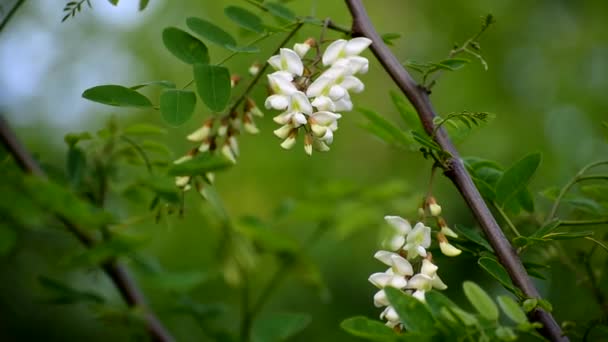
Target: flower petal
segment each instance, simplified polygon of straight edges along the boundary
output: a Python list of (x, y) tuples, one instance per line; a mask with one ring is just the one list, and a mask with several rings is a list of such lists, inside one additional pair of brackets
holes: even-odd
[(439, 290), (443, 290), (447, 289), (447, 285), (438, 277), (440, 276), (435, 275), (432, 280), (432, 287), (437, 289)]
[(400, 275), (396, 275), (392, 276), (387, 286), (388, 286), (399, 289), (405, 288), (407, 285), (407, 281), (404, 276)]
[(285, 125), (291, 122), (293, 115), (293, 113), (291, 112), (285, 112), (278, 115), (273, 118), (273, 121), (281, 125)]
[(395, 235), (390, 239), (388, 244), (390, 249), (395, 251), (400, 249), (405, 243), (405, 236), (401, 235)]
[(297, 113), (294, 113), (291, 120), (294, 127), (298, 127), (303, 125), (307, 123), (307, 120), (305, 115), (299, 112), (295, 112)]
[(291, 102), (289, 108), (290, 111), (295, 111), (310, 115), (312, 114), (312, 106), (307, 96), (301, 91), (297, 91), (292, 94), (290, 98)]
[(281, 60), (281, 64), (282, 68), (281, 69), (289, 72), (294, 75), (301, 76), (303, 72), (303, 64), (301, 59), (299, 55), (294, 51), (290, 49), (286, 48), (281, 48), (280, 51)]
[(439, 244), (441, 252), (445, 255), (448, 256), (452, 257), (461, 254), (461, 250), (455, 247), (448, 242), (446, 241), (441, 241)]
[(326, 49), (323, 55), (322, 60), (323, 65), (326, 66), (334, 63), (340, 56), (343, 52), (344, 48), (348, 42), (343, 39), (338, 39), (330, 44)]
[(414, 291), (412, 294), (413, 297), (421, 301), (421, 302), (425, 302), (425, 291), (421, 290), (416, 290), (418, 291)]
[(316, 109), (320, 111), (334, 111), (335, 107), (334, 103), (329, 97), (325, 96), (318, 96), (312, 101), (311, 105), (315, 107)]
[(343, 88), (349, 91), (351, 91), (355, 93), (359, 93), (363, 91), (365, 87), (362, 81), (357, 78), (358, 77), (352, 76), (346, 76), (342, 82), (340, 84)]
[(423, 259), (421, 269), (421, 273), (426, 275), (432, 278), (433, 277), (435, 276), (438, 269), (438, 267), (431, 262), (431, 261), (427, 259)]
[(417, 274), (415, 275), (409, 279), (407, 287), (413, 289), (421, 290), (425, 290), (426, 291), (431, 290), (432, 286), (431, 281), (432, 283), (432, 278), (426, 275), (422, 274)]
[(391, 255), (391, 264), (393, 272), (398, 275), (413, 275), (413, 268), (409, 261), (406, 260), (406, 259), (399, 255), (395, 253), (395, 254)]
[(392, 266), (392, 262), (391, 257), (393, 255), (397, 255), (397, 254), (392, 252), (380, 250), (381, 251), (377, 251), (374, 255), (374, 259), (375, 258), (383, 263), (388, 266)]
[(329, 90), (330, 85), (333, 80), (327, 77), (318, 77), (317, 79), (310, 84), (305, 94), (309, 97), (317, 97), (322, 95), (326, 95), (328, 94), (324, 94)]
[(265, 106), (267, 109), (284, 110), (288, 107), (289, 103), (289, 102), (286, 96), (276, 94), (278, 95), (272, 95), (268, 97), (265, 101)]
[(380, 307), (387, 306), (389, 305), (388, 298), (387, 300), (386, 294), (384, 290), (380, 290), (375, 294), (373, 298), (374, 300), (374, 304), (376, 307)]
[(404, 235), (409, 233), (412, 229), (410, 223), (406, 220), (401, 217), (397, 216), (394, 216), (388, 215), (384, 217), (385, 221), (391, 225), (391, 226), (397, 230), (397, 232)]
[(329, 92), (329, 97), (334, 101), (338, 100), (344, 97), (346, 93), (346, 89), (345, 89), (339, 85), (334, 85), (330, 87)]
[(279, 71), (282, 70), (281, 65), (281, 56), (279, 55), (273, 55), (275, 56), (271, 56), (268, 60), (268, 62), (275, 70)]
[(368, 59), (363, 57), (357, 56), (352, 56), (347, 58), (347, 59), (349, 63), (349, 70), (351, 74), (355, 74), (357, 73), (364, 74), (368, 72), (369, 67), (369, 63)]
[(347, 56), (359, 55), (362, 51), (369, 47), (372, 43), (372, 42), (369, 38), (363, 37), (357, 37), (348, 41), (344, 48), (344, 50)]
[(375, 286), (381, 289), (387, 286), (387, 285), (390, 281), (392, 278), (392, 276), (385, 273), (382, 273), (378, 272), (380, 273), (375, 273), (371, 275), (367, 280)]

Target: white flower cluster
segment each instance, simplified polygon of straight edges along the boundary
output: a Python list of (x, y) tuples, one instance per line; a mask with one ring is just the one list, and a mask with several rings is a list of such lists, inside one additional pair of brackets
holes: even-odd
[[(266, 108), (284, 111), (273, 119), (282, 126), (273, 133), (283, 140), (281, 146), (286, 149), (294, 147), (300, 126), (305, 127), (306, 133), (304, 141), (304, 147), (307, 154), (311, 155), (314, 148), (320, 151), (327, 151), (333, 140), (334, 133), (338, 128), (337, 120), (341, 118), (340, 112), (350, 111), (353, 107), (350, 94), (364, 91), (364, 84), (354, 75), (366, 73), (368, 69), (368, 60), (358, 55), (371, 44), (371, 39), (360, 37), (349, 40), (340, 39), (331, 43), (326, 49), (322, 57), (318, 56), (309, 66), (305, 67), (302, 59), (315, 44), (314, 40), (310, 39), (295, 45), (293, 49), (281, 48), (279, 54), (269, 58), (268, 62), (276, 71), (267, 76), (272, 94), (265, 101)], [(313, 80), (318, 61), (328, 68)]]
[[(432, 261), (432, 254), (426, 250), (431, 246), (431, 228), (426, 226), (422, 222), (418, 222), (413, 228), (408, 221), (398, 216), (386, 216), (385, 219), (394, 230), (394, 234), (387, 242), (387, 246), (390, 251), (380, 250), (373, 256), (389, 267), (385, 272), (373, 273), (368, 280), (380, 290), (374, 296), (374, 306), (379, 307), (386, 307), (379, 317), (388, 321), (386, 325), (393, 328), (400, 324), (399, 316), (386, 297), (385, 288), (392, 287), (400, 290), (422, 301), (425, 301), (425, 292), (434, 289), (443, 290), (447, 287), (437, 274), (438, 267)], [(419, 269), (418, 273), (414, 272), (415, 268)], [(438, 239), (440, 234), (444, 233), (438, 233)]]

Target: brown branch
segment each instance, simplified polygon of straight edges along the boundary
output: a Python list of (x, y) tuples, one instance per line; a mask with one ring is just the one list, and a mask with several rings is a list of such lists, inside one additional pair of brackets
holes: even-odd
[[(460, 192), (480, 224), (485, 234), (496, 253), (498, 260), (508, 272), (513, 282), (527, 297), (536, 298), (541, 296), (532, 282), (518, 256), (503, 233), (465, 168), (457, 151), (443, 128), (438, 130), (434, 140), (453, 157), (449, 160), (450, 169), (445, 170), (445, 174), (454, 184)], [(345, 0), (353, 19), (352, 30), (354, 36), (364, 36), (372, 40), (371, 49), (377, 59), (415, 108), (427, 134), (431, 137), (435, 128), (433, 119), (436, 115), (430, 101), (428, 92), (417, 84), (386, 45), (376, 31), (367, 14), (361, 0)], [(554, 341), (569, 341), (563, 335), (560, 327), (551, 314), (538, 308), (531, 315), (532, 319), (540, 322), (544, 325), (540, 332), (546, 337)]]
[[(102, 267), (105, 272), (110, 278), (127, 304), (131, 307), (144, 308), (144, 318), (146, 329), (153, 341), (160, 341), (165, 342), (174, 340), (173, 338), (153, 312), (149, 309), (144, 296), (125, 266), (120, 264), (117, 260), (111, 259), (103, 264)], [(13, 157), (21, 169), (25, 172), (39, 177), (46, 178), (46, 174), (44, 172), (30, 154), (20, 142), (1, 114), (0, 117), (0, 140), (7, 150)], [(58, 218), (77, 238), (85, 247), (89, 248), (93, 247), (96, 243), (95, 239), (78, 226), (64, 217), (59, 216)]]

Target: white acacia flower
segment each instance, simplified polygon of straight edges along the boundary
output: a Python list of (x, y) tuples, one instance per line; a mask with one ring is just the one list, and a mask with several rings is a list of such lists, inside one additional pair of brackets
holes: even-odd
[(410, 223), (406, 220), (398, 216), (385, 216), (384, 219), (394, 228), (395, 232), (392, 236), (387, 243), (391, 250), (399, 250), (405, 244), (406, 240), (406, 235), (412, 230)]
[(290, 124), (286, 124), (277, 129), (273, 131), (274, 134), (281, 139), (286, 139), (294, 128), (294, 126), (293, 125), (289, 123)]
[(322, 60), (324, 66), (333, 65), (337, 61), (341, 59), (346, 59), (352, 57), (358, 56), (361, 52), (371, 45), (372, 41), (370, 39), (363, 37), (358, 37), (347, 41), (343, 39), (340, 39), (333, 42), (327, 47), (323, 55)]
[(413, 229), (407, 236), (405, 246), (402, 248), (407, 251), (408, 255), (408, 259), (413, 259), (417, 256), (426, 257), (426, 248), (430, 248), (431, 239), (430, 235), (431, 229), (420, 222), (418, 222)]
[(276, 72), (268, 75), (267, 76), (270, 86), (270, 87), (274, 94), (268, 97), (265, 102), (265, 106), (267, 109), (284, 110), (289, 106), (290, 102), (290, 95), (299, 91), (297, 89), (293, 84), (286, 74), (282, 72)]
[(313, 107), (314, 107), (319, 111), (325, 111), (334, 112), (335, 110), (335, 105), (333, 101), (327, 96), (319, 96), (314, 98), (314, 99), (311, 103)]
[(330, 147), (321, 140), (319, 139), (313, 139), (313, 148), (318, 151), (322, 152), (326, 152), (330, 150)]
[(313, 109), (311, 104), (306, 96), (303, 92), (297, 91), (289, 95), (289, 102), (287, 110), (283, 113), (277, 116), (272, 119), (277, 123), (283, 125), (290, 123), (295, 127), (298, 127), (302, 125), (306, 124), (307, 120), (305, 115), (311, 115)]
[(411, 266), (410, 262), (398, 254), (393, 252), (385, 251), (382, 250), (375, 253), (374, 257), (378, 260), (391, 267), (389, 273), (396, 275), (409, 276), (414, 274), (412, 264)]
[(348, 92), (347, 92), (344, 97), (336, 101), (334, 101), (335, 111), (340, 112), (347, 112), (352, 110), (353, 109), (353, 105)]
[(445, 241), (440, 241), (439, 246), (441, 251), (444, 255), (452, 257), (460, 255), (462, 251), (449, 243), (447, 240), (443, 240)]
[[(315, 136), (325, 141), (326, 136), (328, 131), (332, 132), (338, 130), (337, 120), (341, 118), (341, 115), (339, 114), (327, 111), (318, 111), (309, 116), (308, 121), (310, 123), (311, 129)], [(329, 133), (332, 137), (333, 137), (333, 133)]]
[(300, 76), (302, 75), (304, 67), (301, 59), (299, 55), (293, 50), (286, 48), (281, 48), (279, 55), (275, 55), (269, 58), (268, 62), (275, 70), (280, 71), (286, 71), (293, 75)]
[(296, 142), (297, 133), (297, 130), (292, 130), (291, 134), (280, 144), (281, 147), (287, 150), (292, 149)]
[(458, 238), (458, 236), (453, 230), (446, 226), (443, 227), (442, 226), (440, 232), (446, 236), (452, 237), (454, 238)]
[(400, 319), (397, 312), (396, 311), (392, 306), (387, 306), (387, 307), (380, 315), (380, 319), (386, 319), (387, 321), (386, 325), (392, 328), (393, 327), (399, 324), (400, 324)]

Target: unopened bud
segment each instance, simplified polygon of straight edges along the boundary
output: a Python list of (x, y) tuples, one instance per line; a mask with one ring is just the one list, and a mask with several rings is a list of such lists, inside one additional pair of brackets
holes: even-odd
[(230, 80), (231, 88), (233, 88), (237, 86), (241, 79), (242, 78), (238, 75), (234, 74), (232, 76), (231, 74)]
[(190, 181), (190, 177), (188, 176), (177, 176), (179, 177), (175, 177), (175, 185), (178, 187), (182, 188), (186, 186)]
[(228, 142), (235, 156), (238, 156), (239, 154), (239, 147), (237, 138), (233, 135), (232, 135), (228, 138)]
[(274, 135), (281, 139), (286, 139), (289, 135), (293, 128), (294, 127), (290, 124), (286, 124), (288, 125), (284, 125), (277, 129), (273, 131)]
[(248, 71), (251, 76), (255, 76), (260, 72), (261, 66), (258, 62), (254, 62), (249, 68)]
[(213, 118), (206, 120), (201, 127), (187, 136), (187, 139), (194, 142), (198, 142), (202, 141), (207, 138), (210, 132), (214, 122)]
[(236, 158), (233, 152), (231, 147), (227, 144), (224, 144), (224, 145), (221, 150), (221, 153), (229, 160), (233, 163), (236, 164)]
[(288, 150), (292, 148), (295, 145), (296, 141), (297, 134), (297, 130), (294, 130), (281, 144), (280, 146), (284, 149)]
[(311, 134), (309, 133), (308, 132), (305, 136), (304, 141), (304, 147), (306, 154), (308, 154), (310, 156), (312, 155), (313, 147), (313, 138)]
[(459, 249), (450, 244), (447, 240), (446, 240), (439, 242), (440, 249), (443, 254), (450, 257), (458, 256), (462, 251)]
[(301, 58), (305, 56), (312, 46), (315, 46), (316, 44), (315, 40), (313, 38), (309, 38), (303, 43), (297, 43), (295, 44), (293, 49)]
[(453, 230), (446, 226), (442, 226), (440, 232), (447, 236), (455, 238), (458, 238), (458, 236)]
[(207, 172), (205, 175), (206, 180), (211, 184), (214, 182), (215, 178), (215, 174), (211, 172)]
[(432, 196), (430, 196), (427, 201), (427, 202), (431, 215), (436, 217), (440, 215), (442, 210), (441, 206), (438, 205), (434, 197)]
[(198, 151), (202, 153), (206, 152), (210, 150), (211, 143), (211, 139), (207, 138), (201, 144), (198, 149)]
[(252, 117), (249, 113), (246, 113), (243, 118), (243, 123), (244, 129), (247, 133), (254, 134), (258, 134), (259, 130), (255, 124)]
[(218, 136), (225, 136), (228, 130), (228, 127), (229, 123), (227, 119), (223, 119), (220, 126), (219, 127), (217, 132)]
[(419, 207), (418, 210), (418, 214), (420, 217), (424, 217), (425, 216), (425, 212), (423, 208)]
[(177, 159), (172, 163), (177, 164), (178, 164), (191, 160), (193, 158), (192, 155), (185, 155)]
[(314, 139), (313, 142), (313, 148), (318, 151), (322, 152), (326, 152), (330, 150), (330, 147), (322, 141), (318, 139)]
[(248, 97), (245, 103), (245, 113), (251, 113), (251, 114), (259, 117), (263, 117), (265, 115), (264, 114), (259, 108), (256, 104), (254, 100)]

